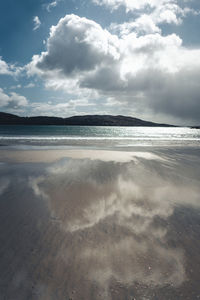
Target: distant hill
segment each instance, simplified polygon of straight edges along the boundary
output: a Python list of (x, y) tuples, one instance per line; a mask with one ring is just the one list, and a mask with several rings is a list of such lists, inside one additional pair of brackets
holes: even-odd
[(73, 126), (77, 125), (86, 126), (138, 126), (167, 127), (176, 127), (168, 124), (163, 124), (146, 121), (136, 118), (119, 115), (118, 116), (106, 115), (90, 115), (76, 116), (65, 118), (54, 117), (42, 116), (26, 117), (22, 117), (8, 113), (0, 112), (0, 125), (73, 125)]

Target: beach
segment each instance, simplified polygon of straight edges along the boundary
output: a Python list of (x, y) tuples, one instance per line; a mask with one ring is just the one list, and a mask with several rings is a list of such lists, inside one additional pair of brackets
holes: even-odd
[(0, 300), (200, 300), (200, 33), (200, 0), (10, 0), (0, 0), (0, 253)]
[(87, 149), (83, 148), (65, 149), (44, 149), (40, 146), (36, 149), (0, 149), (0, 242), (1, 246), (0, 265), (0, 299), (13, 300), (31, 299), (46, 300), (72, 300), (149, 299), (199, 299), (200, 231), (200, 192), (199, 147), (131, 147), (123, 149)]

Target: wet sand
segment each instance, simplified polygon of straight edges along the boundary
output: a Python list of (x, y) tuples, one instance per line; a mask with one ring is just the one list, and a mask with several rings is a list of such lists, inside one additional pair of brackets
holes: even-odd
[(92, 150), (88, 149), (86, 150), (82, 149), (64, 150), (22, 150), (9, 150), (0, 150), (0, 155), (1, 161), (8, 162), (15, 162), (19, 163), (32, 162), (46, 162), (44, 163), (56, 161), (63, 158), (84, 159), (88, 158), (92, 160), (112, 161), (123, 162), (127, 162), (141, 158), (151, 159), (162, 160), (162, 158), (155, 154), (150, 152), (144, 151), (125, 151), (103, 150)]
[(98, 300), (189, 299), (200, 299), (199, 285), (200, 271), (200, 186), (199, 149), (192, 148), (188, 149), (181, 148), (141, 149), (130, 151), (66, 150), (42, 150), (28, 151), (0, 150), (0, 300), (21, 300), (25, 299), (44, 300)]

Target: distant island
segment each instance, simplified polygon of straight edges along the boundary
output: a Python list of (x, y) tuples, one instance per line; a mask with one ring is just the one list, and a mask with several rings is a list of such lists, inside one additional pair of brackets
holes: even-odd
[(3, 112), (0, 112), (0, 125), (69, 125), (76, 126), (74, 125), (85, 126), (140, 126), (163, 127), (177, 127), (177, 126), (166, 124), (151, 122), (128, 116), (116, 115), (118, 116), (108, 115), (88, 115), (74, 116), (66, 118), (55, 117), (45, 116), (21, 117), (16, 115)]

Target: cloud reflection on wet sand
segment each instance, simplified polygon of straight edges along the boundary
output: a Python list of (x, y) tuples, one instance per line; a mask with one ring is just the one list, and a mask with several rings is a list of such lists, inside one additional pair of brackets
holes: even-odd
[[(16, 175), (4, 169), (4, 173), (10, 174), (10, 188), (5, 185), (1, 192), (6, 194), (6, 188), (15, 193), (16, 203), (23, 185), (25, 193), (24, 199), (21, 204), (27, 216), (27, 205), (36, 206), (34, 218), (26, 221), (30, 228), (29, 233), (37, 232), (37, 251), (29, 238), (33, 252), (27, 256), (27, 264), (25, 270), (21, 270), (19, 274), (15, 270), (13, 274), (14, 283), (29, 280), (35, 283), (35, 293), (30, 293), (29, 299), (66, 299), (71, 298), (75, 300), (84, 299), (90, 300), (98, 299), (156, 299), (155, 294), (160, 299), (181, 299), (183, 293), (186, 299), (197, 299), (198, 292), (194, 289), (196, 274), (187, 273), (188, 261), (193, 259), (188, 256), (188, 244), (183, 242), (186, 238), (183, 233), (181, 240), (177, 238), (179, 233), (173, 220), (174, 215), (179, 213), (179, 209), (190, 207), (193, 213), (198, 216), (200, 206), (198, 178), (192, 178), (191, 169), (179, 158), (165, 153), (164, 157), (154, 156), (139, 156), (130, 161), (77, 159), (66, 158), (56, 162), (42, 165), (38, 164), (23, 164), (16, 166), (20, 187), (16, 183)], [(189, 298), (188, 293), (192, 281), (194, 295)], [(198, 165), (191, 165), (195, 175), (195, 169)], [(32, 198), (27, 204), (26, 197)], [(24, 230), (24, 226), (20, 225), (19, 230)], [(23, 256), (15, 259), (23, 261)], [(29, 284), (25, 289), (30, 290)], [(193, 242), (191, 235), (191, 248)], [(22, 221), (25, 216), (21, 215)], [(188, 223), (182, 224), (187, 227)]]

